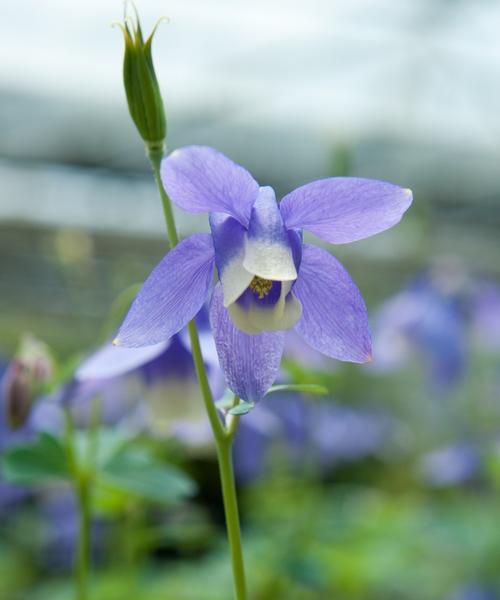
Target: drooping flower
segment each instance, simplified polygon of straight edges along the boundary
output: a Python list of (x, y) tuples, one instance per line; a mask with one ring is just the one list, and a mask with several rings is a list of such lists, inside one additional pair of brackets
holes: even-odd
[[(109, 342), (87, 357), (76, 370), (72, 389), (68, 391), (69, 400), (78, 423), (87, 422), (92, 409), (90, 399), (97, 394), (101, 397), (102, 419), (107, 424), (119, 425), (129, 431), (146, 429), (155, 435), (172, 435), (192, 446), (205, 446), (211, 439), (211, 431), (202, 405), (187, 333), (184, 329), (165, 342), (142, 348), (115, 347)], [(202, 310), (197, 317), (201, 344), (210, 385), (215, 399), (221, 398), (225, 388), (222, 374), (218, 365), (213, 339), (209, 331), (206, 311)]]
[(208, 212), (211, 234), (195, 234), (180, 243), (155, 268), (140, 291), (120, 330), (116, 343), (125, 346), (147, 346), (167, 340), (197, 314), (208, 295), (216, 265), (219, 279), (212, 294), (210, 316), (220, 362), (230, 388), (243, 399), (253, 401), (260, 399), (274, 381), (282, 356), (286, 330), (293, 327), (309, 345), (330, 357), (360, 364), (371, 359), (371, 343), (366, 308), (361, 294), (345, 269), (333, 256), (321, 248), (302, 242), (302, 231), (306, 230), (331, 243), (343, 244), (365, 238), (396, 225), (411, 203), (411, 192), (390, 183), (358, 178), (331, 178), (315, 181), (290, 192), (279, 204), (271, 187), (261, 187), (245, 169), (212, 148), (193, 146), (176, 151), (162, 161), (162, 180), (166, 191), (177, 206), (191, 213)]

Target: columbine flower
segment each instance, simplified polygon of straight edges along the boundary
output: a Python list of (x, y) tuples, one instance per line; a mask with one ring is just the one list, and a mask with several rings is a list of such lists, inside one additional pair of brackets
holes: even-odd
[[(67, 394), (78, 422), (87, 421), (92, 409), (90, 399), (97, 394), (101, 397), (104, 422), (135, 430), (146, 428), (154, 434), (171, 435), (192, 446), (204, 446), (212, 439), (210, 427), (203, 409), (187, 334), (185, 330), (173, 336), (169, 341), (142, 348), (115, 347), (109, 342), (87, 357), (76, 370), (74, 382)], [(219, 368), (213, 340), (209, 330), (206, 311), (202, 310), (197, 319), (200, 332), (200, 341), (210, 384), (214, 398), (221, 398), (225, 388), (222, 374)]]
[(210, 316), (219, 358), (230, 388), (244, 400), (259, 400), (273, 382), (280, 364), (286, 330), (292, 327), (315, 349), (333, 358), (360, 363), (370, 360), (371, 344), (366, 308), (360, 292), (342, 265), (325, 250), (302, 242), (302, 231), (306, 230), (331, 243), (347, 243), (371, 236), (396, 224), (411, 203), (411, 192), (389, 183), (357, 178), (329, 178), (307, 184), (290, 193), (279, 204), (271, 187), (261, 187), (245, 169), (211, 148), (194, 146), (176, 151), (162, 161), (163, 186), (173, 202), (187, 212), (209, 212), (211, 234), (196, 234), (186, 239), (166, 255), (145, 282), (121, 328), (116, 343), (125, 346), (152, 345), (168, 339), (197, 314), (207, 297), (216, 264), (219, 278), (211, 300)]

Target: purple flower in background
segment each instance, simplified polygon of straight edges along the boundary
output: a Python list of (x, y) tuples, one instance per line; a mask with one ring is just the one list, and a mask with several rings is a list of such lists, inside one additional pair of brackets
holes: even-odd
[(292, 327), (315, 349), (333, 358), (361, 363), (371, 360), (371, 343), (366, 308), (360, 292), (342, 265), (325, 250), (302, 242), (302, 231), (306, 230), (331, 243), (341, 244), (365, 238), (389, 228), (397, 223), (411, 203), (411, 192), (389, 183), (357, 178), (328, 178), (307, 184), (290, 193), (279, 204), (271, 187), (261, 187), (245, 169), (211, 148), (193, 146), (174, 152), (162, 162), (162, 183), (174, 203), (190, 213), (209, 212), (211, 234), (196, 234), (186, 239), (166, 255), (145, 282), (121, 328), (116, 343), (125, 346), (147, 346), (167, 340), (197, 314), (209, 293), (215, 265), (219, 279), (212, 296), (210, 316), (220, 361), (230, 388), (243, 399), (253, 401), (261, 398), (273, 382), (280, 365), (286, 330)]
[(333, 465), (344, 462), (353, 462), (377, 453), (387, 441), (393, 424), (385, 415), (364, 409), (341, 406), (330, 401), (308, 401), (296, 394), (273, 394), (246, 416), (240, 424), (239, 431), (234, 443), (234, 460), (237, 477), (243, 481), (250, 481), (264, 474), (272, 461), (273, 451), (280, 450), (285, 453), (285, 463), (294, 470), (310, 469), (312, 465), (318, 465), (324, 470), (330, 469)]
[[(86, 359), (75, 372), (75, 385), (69, 392), (74, 412), (88, 415), (91, 410), (89, 400), (92, 395), (100, 394), (104, 413), (103, 421), (107, 423), (119, 423), (129, 429), (147, 429), (157, 434), (170, 434), (195, 445), (206, 443), (212, 438), (200, 398), (187, 332), (183, 331), (164, 342), (151, 346), (136, 348), (117, 347), (108, 342)], [(219, 367), (214, 343), (203, 310), (198, 317), (201, 343), (210, 384), (214, 397), (219, 398), (224, 392), (224, 380)]]
[(482, 349), (499, 352), (500, 348), (500, 286), (496, 283), (485, 281), (479, 281), (475, 287), (471, 305), (471, 311), (472, 329), (475, 340)]
[[(59, 485), (45, 490), (39, 494), (38, 503), (39, 514), (41, 518), (41, 550), (39, 554), (44, 568), (58, 572), (63, 572), (71, 569), (74, 560), (78, 536), (78, 510), (75, 496), (69, 486)], [(109, 553), (109, 530), (110, 523), (101, 518), (92, 518), (90, 540), (92, 561), (99, 563), (103, 561)]]
[(434, 487), (444, 487), (463, 484), (477, 476), (480, 469), (480, 457), (477, 449), (472, 445), (468, 443), (462, 442), (436, 449), (424, 455), (419, 466), (419, 474), (425, 482)]
[(374, 352), (377, 359), (370, 368), (376, 372), (391, 372), (403, 366), (412, 359), (415, 353), (422, 357), (430, 381), (439, 387), (445, 387), (457, 383), (463, 374), (466, 364), (466, 343), (465, 320), (460, 306), (459, 297), (440, 288), (435, 275), (425, 273), (407, 287), (384, 303), (374, 317)]
[[(45, 402), (36, 403), (34, 407), (29, 413), (24, 423), (14, 429), (9, 422), (8, 413), (9, 408), (8, 404), (10, 400), (5, 397), (4, 392), (7, 386), (1, 385), (3, 377), (9, 377), (10, 369), (11, 365), (0, 363), (0, 455), (9, 448), (15, 445), (32, 441), (36, 436), (37, 431), (45, 429), (47, 411)], [(0, 471), (0, 514), (13, 508), (21, 501), (33, 495), (33, 489), (27, 486), (15, 485), (3, 480)]]

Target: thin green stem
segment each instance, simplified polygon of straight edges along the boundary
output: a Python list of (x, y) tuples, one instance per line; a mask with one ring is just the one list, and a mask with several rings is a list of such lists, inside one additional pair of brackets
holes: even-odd
[(82, 470), (77, 457), (74, 440), (74, 434), (75, 432), (73, 420), (69, 409), (65, 409), (65, 433), (64, 437), (66, 453), (73, 484), (74, 491), (77, 501), (79, 520), (79, 527), (76, 553), (74, 567), (75, 589), (75, 596), (76, 600), (87, 600), (88, 596), (88, 583), (90, 548), (90, 482), (86, 474)]
[[(238, 509), (231, 451), (232, 444), (239, 418), (234, 416), (227, 422), (227, 427), (223, 425), (217, 413), (205, 368), (196, 324), (193, 319), (188, 325), (194, 364), (201, 392), (216, 443), (228, 537), (230, 548), (233, 572), (235, 595), (236, 600), (246, 600), (246, 588)], [(147, 146), (147, 154), (150, 161), (155, 179), (162, 202), (169, 241), (172, 249), (179, 241), (173, 212), (170, 200), (162, 185), (160, 173), (160, 167), (164, 148), (158, 146)], [(239, 403), (239, 398), (235, 397), (235, 403)]]
[(232, 564), (235, 596), (237, 600), (246, 600), (246, 588), (240, 525), (232, 459), (232, 439), (228, 437), (223, 441), (217, 444), (217, 451), (221, 481), (228, 539), (230, 547)]
[(161, 162), (164, 151), (164, 147), (154, 146), (147, 146), (147, 154), (150, 161), (157, 186), (162, 202), (163, 209), (169, 242), (172, 248), (178, 244), (179, 240), (176, 227), (175, 220), (170, 200), (164, 189), (161, 181), (160, 170)]
[(225, 439), (225, 431), (217, 412), (213, 399), (207, 376), (202, 354), (199, 339), (196, 323), (193, 319), (188, 325), (188, 329), (190, 337), (192, 353), (198, 380), (203, 399), (207, 413), (217, 444), (219, 444)]

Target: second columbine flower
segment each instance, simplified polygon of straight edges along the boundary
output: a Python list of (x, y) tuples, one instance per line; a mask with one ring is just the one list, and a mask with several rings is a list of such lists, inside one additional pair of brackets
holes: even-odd
[(371, 236), (396, 224), (411, 203), (411, 192), (387, 182), (356, 178), (329, 178), (312, 182), (292, 191), (279, 204), (271, 187), (261, 187), (245, 169), (211, 148), (192, 146), (174, 152), (162, 162), (162, 180), (166, 191), (177, 206), (191, 213), (208, 212), (211, 234), (196, 234), (186, 239), (166, 255), (145, 282), (121, 328), (116, 343), (126, 346), (152, 345), (170, 338), (198, 313), (208, 295), (216, 265), (219, 279), (212, 296), (210, 316), (220, 362), (231, 390), (245, 400), (254, 401), (262, 397), (273, 382), (280, 364), (286, 330), (292, 327), (315, 349), (335, 359), (361, 363), (371, 359), (371, 341), (365, 304), (358, 289), (343, 266), (325, 250), (302, 242), (302, 231), (306, 230), (331, 243), (343, 244)]

